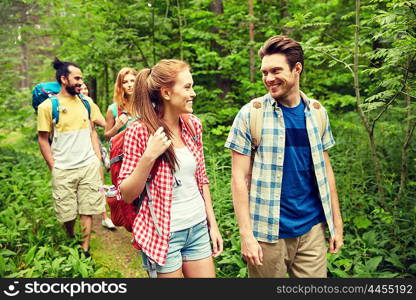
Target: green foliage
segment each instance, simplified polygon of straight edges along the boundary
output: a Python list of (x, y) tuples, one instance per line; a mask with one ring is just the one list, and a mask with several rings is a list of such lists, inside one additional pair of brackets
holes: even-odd
[(77, 244), (81, 239), (68, 240), (62, 227), (56, 220), (51, 200), (50, 189), (50, 175), (42, 159), (37, 156), (3, 146), (0, 149), (0, 178), (2, 182), (0, 193), (0, 277), (80, 277), (84, 278), (95, 277), (100, 274), (105, 273), (108, 277), (117, 273), (94, 265), (90, 258), (85, 258)]
[[(357, 116), (351, 114), (343, 114), (342, 120), (333, 115), (331, 123), (337, 143), (336, 147), (330, 150), (331, 162), (336, 175), (337, 186), (344, 223), (344, 235), (345, 245), (340, 254), (328, 254), (328, 267), (330, 277), (415, 277), (414, 266), (416, 259), (416, 251), (413, 250), (416, 243), (416, 230), (413, 225), (416, 217), (414, 206), (411, 200), (415, 197), (414, 190), (408, 193), (401, 203), (395, 205), (396, 192), (398, 183), (394, 180), (388, 181), (386, 188), (389, 192), (384, 208), (380, 206), (375, 191), (374, 183), (375, 179), (367, 170), (371, 168), (367, 144), (361, 141), (365, 141), (365, 135), (362, 128), (359, 124)], [(393, 138), (385, 138), (381, 144), (382, 148), (389, 149), (398, 142)], [(387, 170), (393, 167), (389, 164), (385, 164)]]
[(230, 158), (228, 151), (222, 151), (216, 155), (208, 155), (218, 148), (210, 143), (207, 150), (206, 148), (207, 157), (206, 161), (209, 179), (210, 179), (210, 188), (214, 206), (214, 210), (222, 237), (224, 241), (224, 251), (216, 261), (217, 273), (217, 277), (246, 277), (247, 273), (246, 265), (242, 259), (240, 252), (240, 242), (238, 228), (234, 213), (230, 189), (230, 179), (231, 169), (229, 163)]
[[(76, 62), (81, 66), (88, 83), (95, 83), (96, 100), (103, 112), (112, 100), (112, 90), (116, 74), (121, 67), (130, 66), (138, 69), (152, 65), (162, 58), (182, 58), (191, 64), (197, 96), (194, 103), (195, 113), (203, 120), (205, 153), (216, 215), (225, 244), (223, 255), (216, 262), (219, 277), (246, 277), (247, 269), (241, 258), (238, 228), (233, 212), (230, 188), (230, 154), (223, 146), (234, 117), (243, 104), (265, 93), (260, 72), (255, 73), (255, 83), (249, 80), (249, 47), (253, 45), (256, 51), (271, 35), (286, 34), (301, 42), (305, 52), (305, 63), (302, 75), (301, 89), (324, 104), (328, 111), (337, 146), (330, 151), (345, 227), (345, 247), (341, 253), (328, 256), (330, 277), (416, 277), (415, 233), (416, 165), (414, 136), (409, 137), (407, 179), (402, 199), (397, 200), (403, 166), (402, 155), (407, 131), (414, 122), (415, 101), (416, 7), (411, 0), (378, 0), (362, 1), (360, 15), (359, 74), (360, 94), (365, 114), (374, 125), (373, 137), (377, 143), (377, 156), (380, 160), (386, 196), (383, 201), (377, 197), (377, 188), (368, 135), (355, 111), (357, 104), (353, 74), (354, 60), (355, 2), (342, 0), (314, 1), (254, 1), (254, 17), (249, 17), (246, 4), (236, 0), (222, 1), (224, 12), (216, 12), (210, 7), (211, 1), (152, 1), (153, 7), (145, 1), (88, 0), (54, 1), (38, 0), (7, 0), (0, 3), (0, 45), (3, 52), (0, 58), (0, 150), (2, 190), (0, 196), (0, 275), (6, 277), (72, 277), (118, 275), (95, 265), (89, 260), (79, 256), (56, 223), (50, 201), (49, 175), (37, 149), (35, 132), (36, 122), (30, 103), (30, 91), (35, 83), (52, 80), (54, 76), (50, 63), (55, 55), (64, 60)], [(249, 42), (248, 28), (251, 21), (255, 26), (255, 42)], [(261, 61), (256, 55), (255, 61), (257, 71)], [(13, 144), (14, 149), (2, 145)]]
[(119, 277), (119, 272), (95, 264), (88, 258), (81, 254), (80, 237), (74, 240), (68, 239), (62, 225), (56, 219), (51, 196), (51, 183), (50, 173), (44, 161), (40, 156), (36, 139), (36, 124), (33, 109), (27, 101), (29, 97), (29, 91), (25, 90), (21, 92), (9, 93), (10, 98), (0, 101), (0, 109), (4, 112), (0, 117), (0, 179), (1, 183), (0, 194), (0, 277), (80, 277), (84, 278), (97, 277)]

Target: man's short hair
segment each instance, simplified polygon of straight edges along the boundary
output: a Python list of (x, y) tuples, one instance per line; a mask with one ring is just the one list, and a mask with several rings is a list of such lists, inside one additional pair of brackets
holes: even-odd
[(277, 54), (281, 54), (285, 55), (288, 65), (292, 71), (297, 62), (301, 63), (303, 68), (304, 64), (304, 55), (303, 50), (300, 44), (292, 39), (286, 36), (273, 36), (267, 40), (259, 50), (258, 55), (262, 58), (267, 55)]
[(52, 64), (54, 68), (56, 71), (56, 79), (59, 84), (62, 84), (61, 80), (61, 76), (68, 77), (69, 73), (70, 75), (69, 68), (71, 66), (73, 66), (79, 69), (81, 68), (76, 64), (71, 62), (66, 62), (60, 61), (56, 56)]

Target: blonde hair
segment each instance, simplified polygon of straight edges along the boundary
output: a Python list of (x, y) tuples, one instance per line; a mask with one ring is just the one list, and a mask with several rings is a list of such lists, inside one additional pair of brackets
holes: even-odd
[(129, 74), (136, 76), (138, 72), (132, 68), (128, 67), (123, 67), (119, 72), (116, 79), (114, 87), (114, 92), (113, 101), (120, 107), (130, 112), (131, 110), (131, 105), (129, 97), (124, 91), (123, 86), (123, 81), (125, 76)]

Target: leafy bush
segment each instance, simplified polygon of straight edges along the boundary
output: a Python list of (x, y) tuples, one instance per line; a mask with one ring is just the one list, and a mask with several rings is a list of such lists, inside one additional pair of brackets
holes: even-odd
[[(57, 222), (53, 208), (51, 198), (50, 176), (44, 161), (37, 156), (16, 150), (10, 147), (0, 146), (0, 177), (2, 184), (0, 191), (0, 277), (80, 277), (84, 278), (110, 276), (119, 277), (118, 273), (93, 264), (92, 259), (80, 254), (79, 237), (74, 240), (68, 240), (61, 224)], [(33, 148), (37, 145), (33, 142), (28, 145)]]

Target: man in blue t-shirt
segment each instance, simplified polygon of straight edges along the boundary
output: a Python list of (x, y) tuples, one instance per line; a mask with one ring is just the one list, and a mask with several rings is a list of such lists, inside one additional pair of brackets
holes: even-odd
[[(330, 253), (337, 253), (343, 245), (343, 226), (334, 177), (327, 150), (335, 144), (332, 134), (326, 110), (319, 102), (311, 100), (299, 90), (299, 82), (303, 67), (303, 50), (297, 42), (285, 36), (274, 36), (265, 42), (258, 52), (262, 60), (261, 69), (264, 84), (269, 92), (256, 102), (262, 107), (263, 119), (260, 143), (255, 152), (253, 165), (251, 170), (251, 159), (253, 139), (250, 128), (251, 102), (242, 107), (235, 119), (225, 145), (232, 150), (232, 190), (234, 206), (240, 230), (242, 256), (248, 263), (249, 277), (284, 277), (287, 273), (292, 277), (327, 277), (325, 228), (328, 227), (330, 233), (329, 248)], [(252, 172), (251, 182), (248, 181)]]
[(325, 221), (325, 216), (322, 205), (320, 201), (319, 191), (316, 183), (309, 140), (307, 135), (305, 114), (304, 112), (305, 106), (304, 101), (300, 99), (297, 106), (293, 107), (288, 107), (282, 104), (278, 104), (283, 113), (285, 128), (285, 149), (281, 189), (279, 231), (279, 239), (294, 238), (304, 235), (315, 225)]

